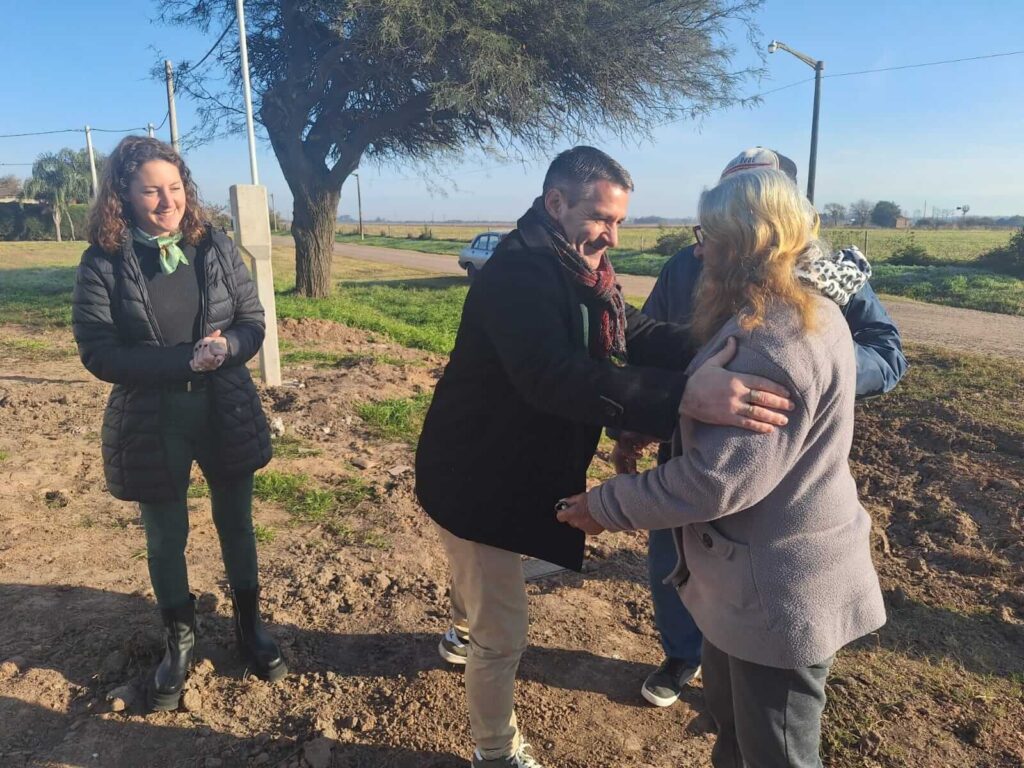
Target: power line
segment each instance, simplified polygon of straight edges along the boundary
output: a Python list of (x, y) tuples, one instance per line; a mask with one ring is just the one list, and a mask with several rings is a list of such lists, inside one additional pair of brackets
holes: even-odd
[[(27, 137), (69, 133), (85, 133), (84, 128), (71, 128), (67, 129), (63, 129), (47, 131), (32, 132), (5, 134), (0, 134), (0, 139), (4, 138)], [(117, 133), (129, 133), (135, 131), (144, 131), (148, 129), (148, 126), (140, 126), (122, 129), (94, 128), (89, 129), (94, 132)], [(163, 121), (160, 126), (161, 128), (167, 119), (166, 113)]]
[(114, 129), (92, 128), (90, 129), (94, 132), (119, 133), (129, 133), (135, 131), (143, 131), (148, 130), (148, 126), (142, 126), (140, 127), (135, 127), (123, 129)]
[(990, 54), (971, 57), (953, 59), (931, 62), (896, 66), (850, 72), (843, 73), (827, 74), (822, 76), (826, 78), (844, 77), (858, 75), (915, 68), (919, 68), (964, 62), (1020, 55), (1024, 54), (1024, 50)]
[[(934, 66), (1004, 57), (1020, 55), (1024, 54), (1024, 50), (945, 60), (879, 68), (839, 73), (824, 74), (822, 78), (834, 78), (854, 76), (876, 73)], [(810, 77), (773, 89), (745, 97), (746, 100), (758, 98), (814, 81), (815, 77)]]
[(758, 98), (797, 86), (809, 82), (811, 82), (816, 78), (812, 77), (810, 78), (806, 78), (768, 91), (764, 91), (745, 98), (750, 99)]
[(48, 135), (75, 132), (84, 132), (84, 129), (62, 129), (59, 130), (36, 132), (5, 134), (0, 135), (0, 138), (8, 138), (33, 136)]
[(201, 59), (195, 64), (189, 66), (187, 71), (191, 73), (192, 72), (199, 68), (220, 44), (228, 33), (234, 26), (236, 22), (230, 22), (222, 33), (213, 45)]

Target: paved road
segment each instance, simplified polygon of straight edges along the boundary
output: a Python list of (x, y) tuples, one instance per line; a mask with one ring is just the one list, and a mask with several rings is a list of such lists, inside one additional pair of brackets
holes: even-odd
[[(957, 350), (1010, 356), (1024, 360), (1024, 317), (984, 312), (925, 303), (891, 296), (883, 296), (883, 302), (899, 328), (902, 336), (907, 342), (937, 345)], [(336, 252), (345, 257), (391, 264), (445, 274), (465, 274), (459, 266), (455, 256), (423, 253), (389, 248), (338, 243), (334, 247)], [(631, 275), (619, 275), (626, 296), (641, 298), (648, 295), (654, 284), (654, 278)], [(274, 238), (283, 245), (293, 245), (291, 238)]]

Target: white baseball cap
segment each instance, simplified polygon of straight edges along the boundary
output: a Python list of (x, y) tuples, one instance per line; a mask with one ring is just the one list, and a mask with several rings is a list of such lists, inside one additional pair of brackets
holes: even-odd
[(783, 171), (796, 182), (797, 170), (796, 164), (789, 158), (773, 150), (758, 146), (745, 150), (727, 164), (721, 175), (721, 179), (736, 173), (765, 168)]

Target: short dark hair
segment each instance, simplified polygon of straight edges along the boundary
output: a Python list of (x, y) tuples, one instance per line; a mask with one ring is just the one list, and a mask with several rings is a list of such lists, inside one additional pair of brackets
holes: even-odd
[(562, 190), (567, 197), (569, 206), (575, 206), (588, 191), (588, 186), (598, 181), (607, 181), (630, 192), (635, 189), (631, 176), (624, 167), (604, 152), (593, 147), (581, 145), (562, 152), (553, 160), (547, 171), (543, 184), (543, 194), (554, 188)]

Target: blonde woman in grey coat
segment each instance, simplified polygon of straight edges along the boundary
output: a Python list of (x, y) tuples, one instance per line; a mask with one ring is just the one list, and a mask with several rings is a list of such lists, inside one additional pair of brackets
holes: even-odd
[(852, 336), (834, 299), (848, 289), (842, 276), (808, 268), (816, 254), (816, 221), (793, 182), (780, 171), (757, 170), (731, 175), (701, 197), (700, 213), (705, 265), (694, 314), (693, 333), (705, 344), (691, 364), (693, 369), (735, 339), (739, 347), (731, 369), (783, 382), (797, 404), (786, 425), (767, 434), (697, 423), (682, 415), (673, 442), (673, 460), (640, 475), (622, 475), (570, 500), (558, 519), (592, 534), (608, 531), (673, 528), (680, 561), (670, 578), (705, 637), (702, 653), (705, 700), (720, 732), (711, 756), (715, 768), (754, 766), (817, 768), (826, 677), (835, 653), (846, 644), (883, 626), (886, 615), (869, 545), (870, 519), (860, 504), (847, 461), (853, 436), (856, 365)]

